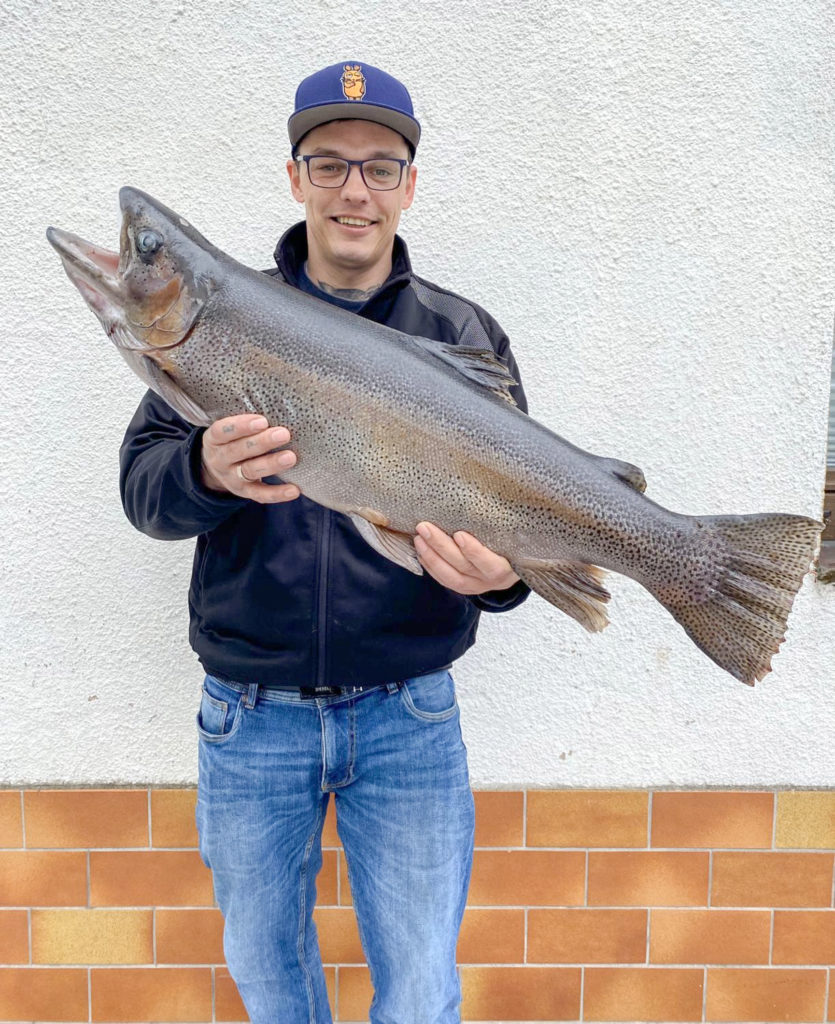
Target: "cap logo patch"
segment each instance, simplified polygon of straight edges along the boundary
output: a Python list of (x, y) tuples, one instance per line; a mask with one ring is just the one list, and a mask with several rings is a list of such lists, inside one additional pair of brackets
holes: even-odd
[(364, 98), (366, 89), (366, 80), (362, 73), (360, 65), (345, 65), (341, 80), (343, 93), (347, 100), (352, 100), (359, 101)]

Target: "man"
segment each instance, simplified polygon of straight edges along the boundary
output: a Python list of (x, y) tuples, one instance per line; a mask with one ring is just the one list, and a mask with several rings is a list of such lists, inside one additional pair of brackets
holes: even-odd
[[(426, 574), (419, 578), (371, 550), (346, 517), (317, 505), (275, 478), (295, 462), (288, 428), (251, 415), (225, 417), (204, 430), (191, 427), (150, 391), (128, 429), (122, 451), (122, 495), (127, 515), (140, 530), (160, 538), (198, 537), (190, 596), (190, 640), (207, 673), (198, 718), (200, 742), (197, 816), (202, 857), (212, 869), (217, 899), (225, 918), (224, 946), (228, 965), (254, 1024), (331, 1021), (312, 913), (323, 822), (331, 791), (335, 794), (338, 830), (345, 850), (352, 896), (375, 991), (370, 1021), (437, 1024), (460, 1020), (455, 948), (469, 880), (473, 840), (473, 806), (450, 665), (473, 643), (480, 610), (501, 611), (518, 605), (528, 593), (506, 560), (463, 532), (450, 537), (432, 524), (422, 523), (414, 543)], [(313, 295), (409, 334), (495, 350), (517, 375), (507, 338), (484, 310), (415, 276), (396, 229), (414, 198), (417, 174), (413, 161), (420, 133), (407, 90), (392, 77), (368, 65), (352, 62), (328, 67), (301, 82), (289, 128), (292, 156), (287, 165), (292, 194), (305, 208), (306, 220), (290, 229), (277, 245), (274, 275)]]

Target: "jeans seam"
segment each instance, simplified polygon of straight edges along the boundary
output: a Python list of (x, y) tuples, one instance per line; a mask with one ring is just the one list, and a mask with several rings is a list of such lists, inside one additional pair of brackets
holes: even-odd
[(314, 986), (312, 976), (304, 954), (307, 930), (306, 925), (306, 887), (310, 857), (317, 837), (320, 833), (323, 822), (322, 805), (324, 801), (320, 801), (316, 824), (313, 831), (308, 840), (304, 851), (300, 876), (300, 911), (299, 934), (297, 950), (300, 965), (304, 976), (308, 999), (309, 1011), (309, 1024), (317, 1024)]

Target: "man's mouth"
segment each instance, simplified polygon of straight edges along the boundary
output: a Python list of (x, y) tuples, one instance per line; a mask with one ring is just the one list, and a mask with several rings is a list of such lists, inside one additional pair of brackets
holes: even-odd
[(367, 227), (372, 225), (374, 221), (365, 218), (348, 216), (337, 216), (333, 218), (338, 223), (345, 226), (362, 227)]

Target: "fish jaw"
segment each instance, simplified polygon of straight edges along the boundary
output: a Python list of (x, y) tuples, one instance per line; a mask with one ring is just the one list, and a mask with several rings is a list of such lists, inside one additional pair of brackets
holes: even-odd
[(60, 256), (66, 274), (81, 294), (87, 304), (101, 322), (106, 332), (111, 336), (118, 327), (124, 327), (124, 292), (119, 272), (120, 254), (95, 245), (79, 236), (50, 226), (47, 230), (47, 239)]

